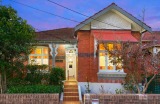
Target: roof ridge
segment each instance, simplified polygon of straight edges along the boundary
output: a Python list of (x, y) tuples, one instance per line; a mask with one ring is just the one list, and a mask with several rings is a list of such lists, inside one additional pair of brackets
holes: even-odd
[(60, 28), (47, 30), (44, 30), (36, 32), (36, 33), (40, 32), (44, 32), (53, 31), (65, 29), (74, 29), (74, 27), (67, 27), (63, 28)]

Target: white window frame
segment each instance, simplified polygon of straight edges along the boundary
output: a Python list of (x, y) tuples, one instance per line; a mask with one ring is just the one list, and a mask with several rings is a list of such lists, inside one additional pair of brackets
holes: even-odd
[[(108, 63), (109, 59), (107, 50), (98, 50), (98, 66), (99, 72), (124, 72), (123, 69), (116, 70), (116, 65), (113, 64), (113, 70), (109, 70), (108, 67)], [(106, 54), (105, 57), (106, 62), (105, 63), (106, 69), (105, 70), (101, 70), (100, 67), (100, 53), (105, 53)]]
[[(49, 48), (45, 46), (37, 46), (34, 48), (34, 52), (37, 48), (41, 48), (41, 54), (35, 54), (37, 53), (31, 54), (33, 53), (29, 54), (29, 60), (28, 61), (30, 65), (31, 63), (30, 55), (31, 56), (41, 56), (41, 64), (36, 64), (39, 65), (43, 65), (43, 59), (44, 61), (43, 57), (46, 56), (48, 57), (48, 61), (47, 64), (44, 65), (49, 65)], [(44, 54), (44, 50), (43, 52), (44, 48), (47, 48), (48, 50), (48, 54)]]

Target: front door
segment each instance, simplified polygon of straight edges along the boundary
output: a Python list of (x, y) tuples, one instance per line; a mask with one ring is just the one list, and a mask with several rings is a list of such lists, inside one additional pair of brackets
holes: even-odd
[(74, 49), (67, 49), (66, 52), (66, 79), (70, 78), (71, 77), (75, 79), (76, 79), (76, 50)]

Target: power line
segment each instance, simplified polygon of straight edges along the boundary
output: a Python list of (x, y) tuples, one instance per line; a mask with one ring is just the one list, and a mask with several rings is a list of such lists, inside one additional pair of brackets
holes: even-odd
[(98, 20), (94, 18), (93, 19), (91, 15), (91, 17), (87, 15), (83, 14), (79, 12), (69, 8), (62, 5), (50, 0), (47, 0), (47, 1), (59, 6), (71, 11), (81, 15), (92, 19), (105, 24), (115, 27), (122, 29), (124, 29), (118, 26), (116, 26), (112, 24)]
[(46, 13), (57, 17), (67, 20), (78, 23), (79, 23), (81, 22), (71, 19), (61, 16), (54, 14), (50, 12), (45, 11), (34, 7), (21, 3), (13, 0), (9, 0), (11, 1), (24, 6), (31, 8), (35, 10), (40, 11), (44, 13)]
[[(80, 22), (76, 20), (71, 19), (61, 16), (54, 14), (50, 12), (39, 9), (25, 4), (12, 0), (9, 1), (11, 1), (24, 6), (31, 8), (38, 11), (52, 15), (60, 18), (74, 22), (84, 24), (89, 26), (91, 26), (82, 22)], [(120, 27), (112, 25), (108, 23), (103, 22), (104, 23), (108, 25), (120, 28)], [(91, 19), (95, 20), (99, 22), (102, 22), (102, 21), (97, 20), (91, 17)], [(89, 17), (89, 16), (83, 14), (84, 15), (84, 16)], [(82, 13), (80, 13), (81, 15), (82, 15)], [(78, 11), (77, 13), (79, 13)], [(122, 27), (121, 29), (123, 29)], [(67, 8), (67, 7), (66, 6), (66, 8)], [(68, 7), (68, 9), (69, 9), (69, 8)], [(73, 11), (74, 11), (74, 10), (73, 9)], [(76, 12), (76, 11), (75, 10), (75, 12)]]
[[(75, 20), (72, 20), (65, 17), (60, 16), (46, 11), (39, 9), (36, 8), (22, 3), (12, 0), (9, 1), (11, 1), (24, 6), (34, 9), (38, 11), (46, 13), (52, 15), (56, 16), (60, 18), (62, 18), (66, 20), (68, 20), (73, 22), (82, 23)], [(65, 42), (71, 43), (71, 42), (56, 36), (53, 36)], [(35, 28), (35, 30), (39, 31), (40, 33), (40, 30)], [(46, 33), (46, 34), (51, 35), (51, 34)], [(87, 25), (86, 23), (85, 25)], [(83, 22), (83, 24), (84, 24), (84, 23)]]

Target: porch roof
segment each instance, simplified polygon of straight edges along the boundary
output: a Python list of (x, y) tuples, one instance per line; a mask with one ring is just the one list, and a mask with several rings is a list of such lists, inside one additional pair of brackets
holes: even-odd
[(66, 43), (67, 42), (72, 43), (77, 41), (75, 37), (74, 36), (74, 29), (72, 28), (59, 28), (61, 29), (56, 29), (44, 31), (36, 32), (36, 38), (35, 39), (39, 42), (46, 42), (44, 43), (50, 42), (61, 43), (59, 42)]
[(138, 40), (132, 36), (131, 31), (113, 31), (99, 30), (92, 30), (91, 32), (92, 34), (97, 40), (102, 41), (114, 41), (115, 43), (115, 41), (130, 42), (138, 42)]

